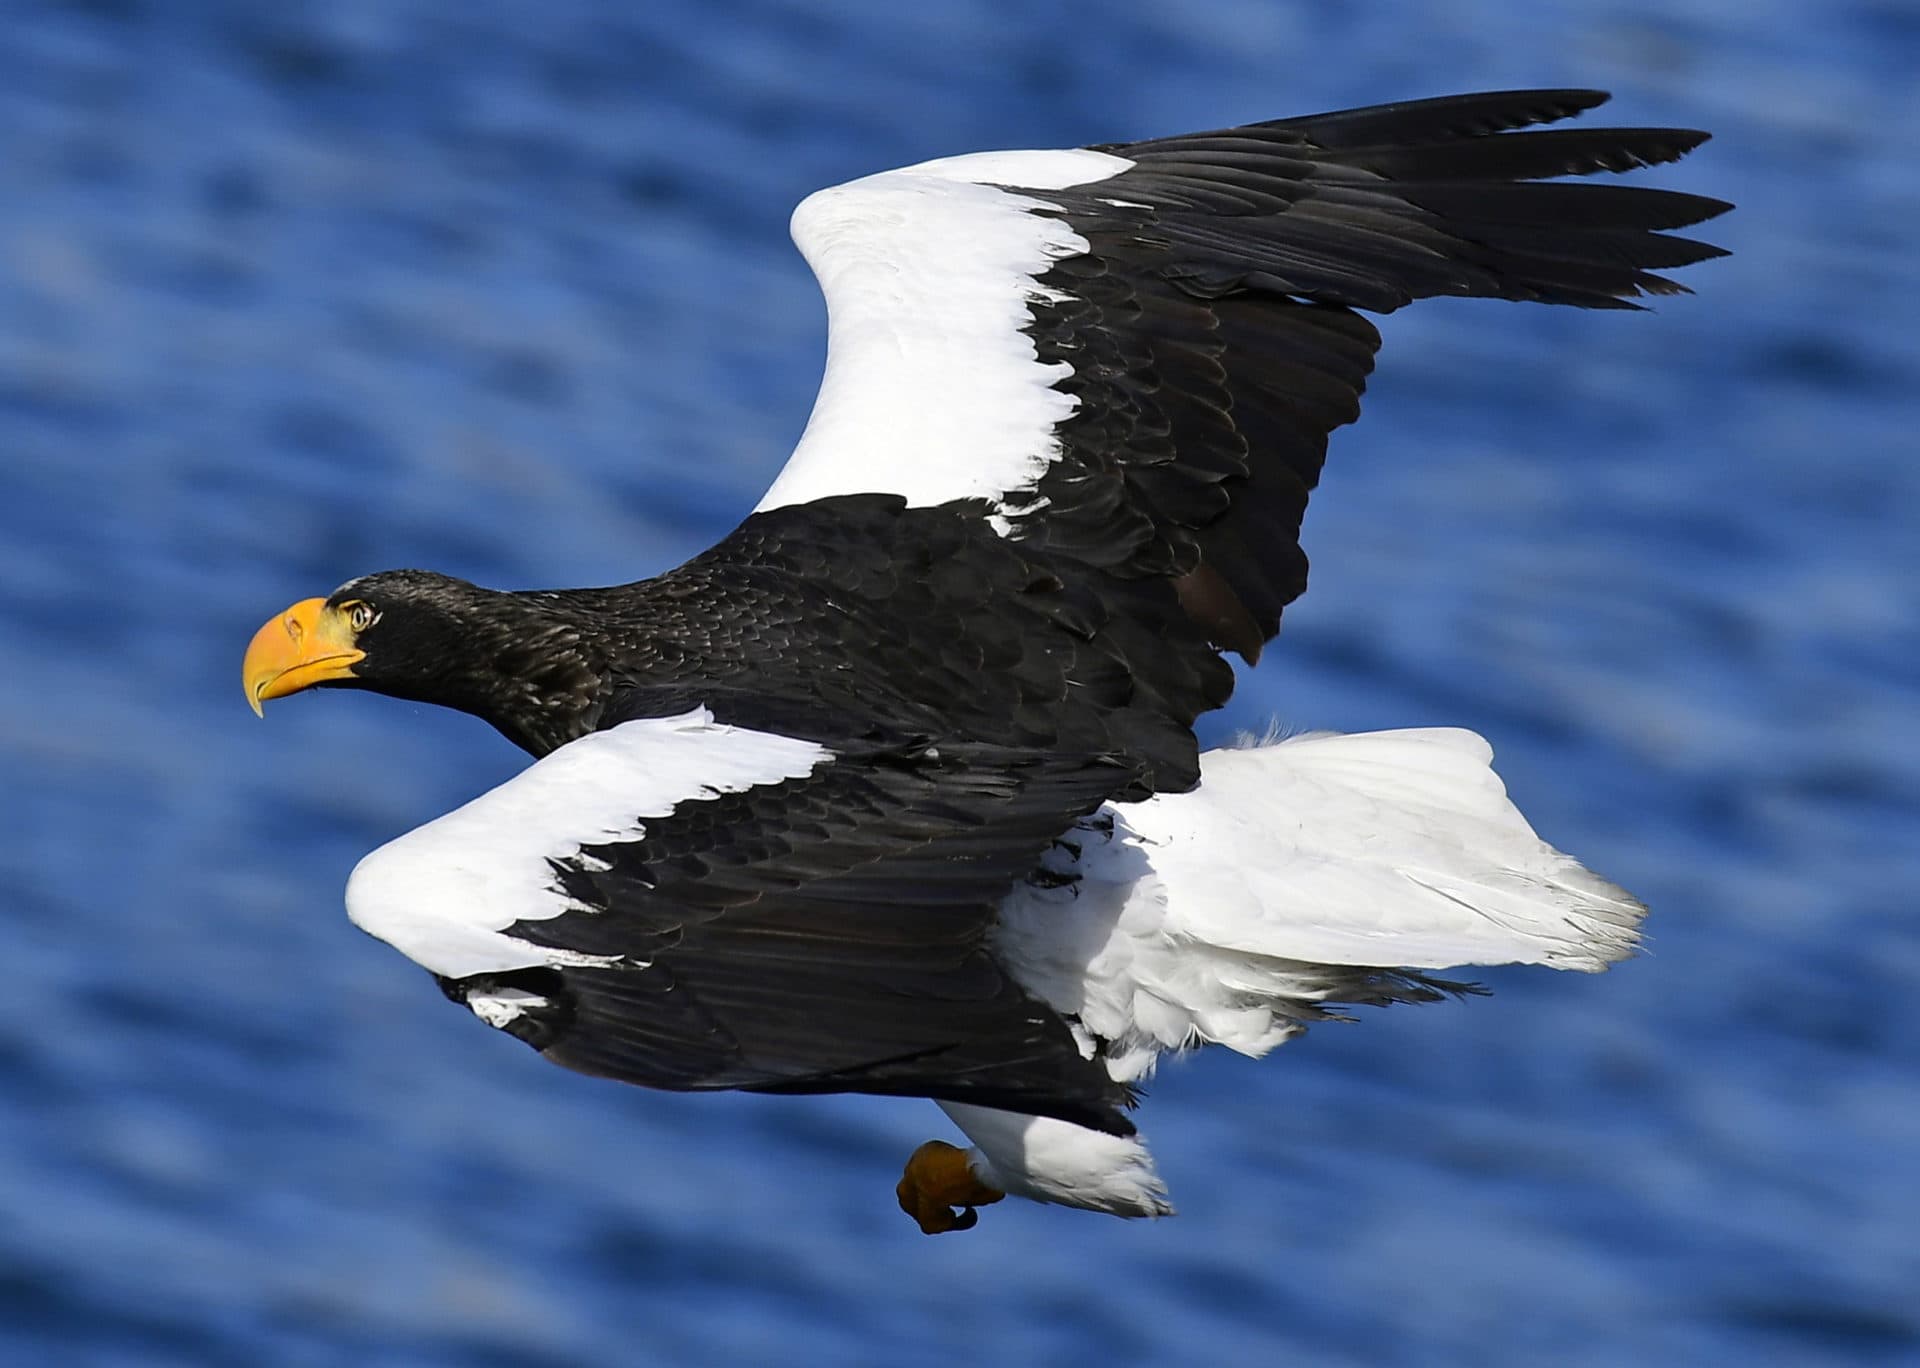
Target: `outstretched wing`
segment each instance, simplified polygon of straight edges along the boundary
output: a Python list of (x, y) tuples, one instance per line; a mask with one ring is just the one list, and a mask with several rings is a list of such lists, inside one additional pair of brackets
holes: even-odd
[(1047, 1115), (1126, 1134), (1125, 1091), (1081, 1051), (1065, 1021), (1014, 983), (984, 946), (986, 931), (1012, 885), (1034, 872), (1048, 844), (1126, 779), (1100, 758), (912, 744), (854, 754), (770, 733), (718, 725), (703, 708), (682, 716), (630, 722), (567, 744), (485, 796), (371, 853), (354, 872), (346, 895), (351, 919), (436, 974), (449, 997), (571, 1069), (674, 1090), (738, 1088), (774, 1092), (856, 1091), (926, 1096)]
[(1683, 288), (1653, 272), (1723, 254), (1718, 248), (1663, 233), (1722, 213), (1724, 202), (1657, 189), (1538, 181), (1671, 162), (1705, 140), (1704, 132), (1661, 129), (1513, 130), (1566, 117), (1606, 101), (1601, 91), (1499, 92), (1397, 104), (1103, 148), (974, 154), (888, 172), (813, 194), (794, 213), (793, 236), (821, 283), (831, 318), (827, 368), (808, 429), (759, 511), (860, 491), (902, 494), (913, 507), (974, 499), (996, 530), (1115, 574), (1173, 579), (1187, 613), (1220, 645), (1253, 660), (1307, 580), (1298, 529), (1332, 429), (1354, 420), (1379, 336), (1354, 309), (1387, 312), (1422, 297), (1456, 294), (1608, 308)]

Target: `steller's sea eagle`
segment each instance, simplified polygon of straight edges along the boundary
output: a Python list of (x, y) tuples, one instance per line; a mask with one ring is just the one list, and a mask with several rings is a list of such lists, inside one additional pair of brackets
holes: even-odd
[(1252, 664), (1307, 581), (1297, 533), (1332, 430), (1354, 420), (1379, 339), (1367, 317), (1436, 295), (1614, 308), (1683, 288), (1655, 273), (1722, 254), (1671, 233), (1729, 207), (1690, 193), (1552, 179), (1672, 162), (1707, 135), (1672, 129), (1525, 129), (1599, 106), (1603, 92), (1471, 93), (1089, 149), (976, 153), (887, 172), (812, 194), (791, 227), (827, 298), (830, 351), (812, 418), (791, 459), (750, 516), (712, 549), (657, 578), (611, 588), (502, 593), (418, 569), (369, 574), (270, 619), (244, 657), (251, 705), (316, 686), (355, 687), (472, 712), (538, 758), (524, 773), (365, 857), (346, 889), (351, 920), (433, 973), (447, 997), (563, 1066), (655, 1088), (892, 1094), (936, 1099), (972, 1147), (929, 1141), (908, 1160), (898, 1200), (926, 1233), (964, 1229), (1005, 1193), (1132, 1217), (1173, 1210), (1129, 1110), (1160, 1055), (1211, 1042), (1256, 1056), (1346, 1005), (1428, 1001), (1467, 988), (1430, 970), (1514, 962), (1595, 972), (1633, 952), (1642, 904), (1539, 839), (1507, 798), (1485, 740), (1461, 729), (1301, 735), (1200, 754), (1192, 725), (1231, 693), (1230, 651)]

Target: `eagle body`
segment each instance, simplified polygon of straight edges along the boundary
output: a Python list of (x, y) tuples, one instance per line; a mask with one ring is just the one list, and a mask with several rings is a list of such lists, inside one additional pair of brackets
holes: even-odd
[(609, 588), (506, 593), (411, 569), (361, 576), (263, 626), (244, 667), (252, 703), (315, 686), (363, 688), (473, 712), (536, 757), (523, 774), (367, 856), (348, 884), (349, 916), (432, 973), (449, 999), (566, 1067), (652, 1087), (854, 1092), (934, 1098), (972, 1142), (966, 1151), (932, 1141), (911, 1159), (897, 1195), (925, 1232), (967, 1228), (976, 1208), (1009, 1193), (1129, 1216), (1173, 1209), (1131, 1116), (1137, 1085), (1166, 1053), (1216, 1043), (1255, 1056), (1348, 1005), (1427, 1001), (1471, 987), (1430, 972), (1462, 964), (1530, 963), (1595, 972), (1632, 952), (1642, 906), (1537, 837), (1506, 797), (1483, 739), (1456, 729), (1287, 737), (1201, 754), (1192, 728), (1233, 689), (1227, 652), (1254, 663), (1307, 579), (1297, 533), (1334, 429), (1355, 419), (1380, 336), (1365, 316), (1439, 294), (1612, 308), (1681, 288), (1654, 272), (1721, 254), (1672, 232), (1728, 206), (1675, 191), (1552, 180), (1675, 160), (1706, 135), (1663, 129), (1529, 130), (1602, 102), (1595, 91), (1529, 91), (1450, 97), (1101, 148), (952, 157), (821, 191), (797, 209), (792, 228), (829, 301), (829, 359), (814, 414), (789, 463), (743, 523), (709, 551), (654, 579)]

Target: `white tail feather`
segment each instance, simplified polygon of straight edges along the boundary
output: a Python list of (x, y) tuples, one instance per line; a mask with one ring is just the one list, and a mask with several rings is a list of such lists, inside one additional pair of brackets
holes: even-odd
[(1083, 822), (1049, 861), (1051, 874), (1074, 876), (1061, 886), (1027, 885), (1006, 901), (998, 934), (1001, 953), (1029, 988), (1105, 1042), (1116, 1077), (1138, 1077), (1163, 1049), (1214, 1042), (1259, 1055), (1341, 1002), (1382, 1002), (1435, 996), (1420, 975), (1389, 972), (1524, 962), (1592, 972), (1633, 953), (1642, 904), (1539, 839), (1507, 797), (1483, 738), (1459, 728), (1348, 734), (1315, 733), (1206, 754), (1197, 790), (1108, 808)]
[(1484, 738), (1464, 729), (1436, 728), (1346, 735), (1311, 733), (1257, 748), (1210, 752), (1199, 789), (1126, 809), (1128, 824), (1153, 850), (1151, 863), (1173, 894), (1171, 932), (1214, 946), (1328, 964), (1423, 968), (1531, 962), (1594, 973), (1632, 952), (1644, 905), (1541, 840), (1507, 797)]
[[(1633, 952), (1642, 904), (1540, 840), (1507, 797), (1485, 740), (1463, 729), (1427, 729), (1350, 735), (1310, 734), (1207, 753), (1197, 790), (1103, 809), (1062, 837), (1041, 875), (1005, 900), (996, 934), (1001, 958), (1025, 986), (1075, 1023), (1086, 1053), (1100, 1049), (1113, 1077), (1143, 1078), (1164, 1051), (1212, 1042), (1258, 1056), (1343, 1004), (1432, 1000), (1450, 985), (1417, 972), (1466, 964), (1532, 963), (1595, 972)], [(1171, 1210), (1141, 1138), (1107, 1136), (1056, 1120), (942, 1104), (975, 1145), (970, 1161), (983, 1182), (1020, 1195), (1125, 1215), (1159, 1215)]]

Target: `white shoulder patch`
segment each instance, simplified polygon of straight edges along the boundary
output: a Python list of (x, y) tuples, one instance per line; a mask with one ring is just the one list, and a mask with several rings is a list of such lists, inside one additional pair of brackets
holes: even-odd
[[(1027, 190), (1064, 189), (1109, 179), (1133, 167), (1133, 161), (1107, 153), (1082, 148), (1072, 149), (988, 151), (935, 159), (881, 175), (886, 176), (921, 175), (970, 184), (1016, 187)], [(850, 188), (883, 178), (875, 175), (840, 188)]]
[(1054, 428), (1074, 413), (1075, 401), (1053, 388), (1069, 368), (1043, 365), (1026, 334), (1028, 302), (1045, 294), (1036, 280), (1055, 260), (1087, 251), (1087, 243), (1062, 221), (1030, 212), (1047, 206), (1043, 192), (1107, 179), (1133, 166), (1125, 158), (1084, 150), (988, 152), (937, 160), (822, 190), (804, 200), (792, 216), (792, 236), (820, 282), (829, 312), (829, 347), (825, 373), (809, 423), (791, 459), (755, 511), (856, 492), (900, 493), (914, 507), (977, 496), (996, 503), (1036, 482), (1058, 451)]
[(667, 817), (684, 803), (806, 776), (833, 754), (814, 742), (717, 724), (702, 707), (681, 716), (633, 721), (567, 744), (481, 797), (377, 849), (362, 860), (349, 879), (345, 898), (351, 921), (434, 973), (452, 977), (549, 965), (602, 963), (606, 960), (537, 946), (503, 933), (517, 921), (552, 918), (573, 909), (556, 884), (548, 861), (573, 855), (582, 846), (640, 839), (649, 820)]

